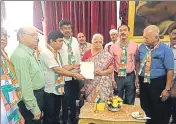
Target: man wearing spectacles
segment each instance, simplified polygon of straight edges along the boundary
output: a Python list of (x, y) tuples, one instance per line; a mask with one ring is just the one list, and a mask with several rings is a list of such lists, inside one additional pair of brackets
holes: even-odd
[(19, 109), (25, 120), (26, 124), (41, 124), (41, 114), (43, 107), (44, 86), (44, 74), (41, 67), (40, 63), (35, 56), (35, 51), (38, 46), (39, 37), (38, 36), (37, 29), (34, 27), (22, 27), (18, 30), (17, 34), (17, 38), (19, 42), (19, 46), (14, 50), (14, 52), (11, 57), (11, 60), (15, 68), (16, 74), (18, 79), (20, 83), (20, 88), (22, 89), (22, 93), (23, 99), (19, 104)]
[(21, 89), (20, 91), (18, 80), (17, 80), (13, 65), (12, 64), (9, 60), (8, 56), (4, 49), (7, 45), (7, 41), (9, 37), (6, 30), (7, 29), (1, 28), (1, 64), (0, 68), (1, 76), (1, 87), (0, 85), (1, 91), (1, 123), (4, 124), (15, 124), (19, 122), (19, 124), (23, 124), (25, 123), (24, 119), (19, 111), (17, 104), (21, 99)]
[(174, 65), (174, 58), (172, 50), (166, 45), (160, 41), (159, 35), (160, 31), (158, 27), (154, 25), (149, 25), (143, 30), (144, 43), (140, 45), (136, 58), (136, 86), (137, 88), (139, 84), (140, 97), (140, 101), (142, 109), (145, 111), (146, 115), (147, 116), (152, 118), (147, 120), (146, 124), (167, 124), (169, 123), (171, 108), (170, 110), (170, 105), (169, 92), (171, 87), (171, 83), (173, 79)]

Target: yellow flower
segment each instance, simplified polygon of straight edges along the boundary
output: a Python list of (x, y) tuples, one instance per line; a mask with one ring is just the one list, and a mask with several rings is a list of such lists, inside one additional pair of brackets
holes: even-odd
[(119, 107), (123, 104), (123, 100), (119, 97), (118, 96), (114, 96), (110, 98), (107, 102), (108, 105), (114, 108), (118, 108)]

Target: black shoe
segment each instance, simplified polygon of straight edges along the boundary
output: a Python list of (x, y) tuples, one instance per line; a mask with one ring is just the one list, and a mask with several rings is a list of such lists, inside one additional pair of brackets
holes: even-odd
[(79, 107), (81, 108), (84, 104), (84, 100), (79, 100)]

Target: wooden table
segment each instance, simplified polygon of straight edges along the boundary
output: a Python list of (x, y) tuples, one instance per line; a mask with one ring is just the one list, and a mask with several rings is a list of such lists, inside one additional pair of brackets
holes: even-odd
[(132, 105), (122, 105), (121, 110), (117, 112), (113, 112), (109, 111), (106, 107), (104, 111), (100, 111), (97, 113), (94, 112), (94, 104), (92, 103), (85, 103), (83, 107), (81, 109), (79, 117), (80, 118), (79, 123), (80, 124), (145, 124), (146, 120), (138, 120), (134, 119), (131, 115), (131, 113), (135, 111), (144, 112), (141, 108), (140, 106)]

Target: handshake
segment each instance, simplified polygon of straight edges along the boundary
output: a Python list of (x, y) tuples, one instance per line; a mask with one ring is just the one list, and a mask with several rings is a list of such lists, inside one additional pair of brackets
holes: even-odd
[(84, 80), (86, 78), (84, 76), (80, 74), (80, 64), (73, 64), (72, 67), (72, 69), (71, 69), (73, 73), (73, 76), (72, 77), (76, 78), (78, 80)]

